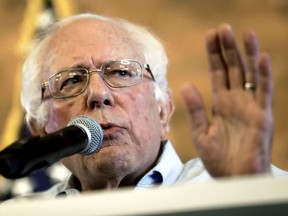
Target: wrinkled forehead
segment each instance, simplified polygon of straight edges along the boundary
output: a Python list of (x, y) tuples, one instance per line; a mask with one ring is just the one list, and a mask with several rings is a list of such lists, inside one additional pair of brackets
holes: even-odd
[(90, 61), (97, 66), (97, 64), (101, 64), (107, 61), (124, 58), (137, 59), (135, 60), (143, 61), (144, 59), (139, 47), (126, 30), (111, 22), (92, 19), (85, 19), (81, 20), (77, 20), (61, 28), (47, 38), (44, 46), (42, 52), (43, 68), (49, 68), (54, 71), (62, 68), (60, 67), (68, 67), (77, 64), (82, 64), (86, 61)]

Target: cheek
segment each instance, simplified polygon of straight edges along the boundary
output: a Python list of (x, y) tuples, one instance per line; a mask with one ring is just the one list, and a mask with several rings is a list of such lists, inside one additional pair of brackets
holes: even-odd
[(46, 126), (46, 132), (50, 133), (60, 129), (61, 128), (66, 127), (68, 123), (72, 118), (76, 116), (76, 113), (80, 113), (81, 112), (77, 110), (81, 108), (80, 107), (79, 105), (78, 107), (75, 101), (63, 101), (51, 100), (51, 102), (49, 101), (47, 105), (48, 105), (48, 112), (49, 114), (48, 123)]
[(138, 94), (133, 95), (130, 101), (133, 101), (129, 107), (129, 111), (127, 112), (130, 116), (129, 119), (131, 119), (132, 126), (135, 133), (143, 139), (144, 138), (150, 139), (154, 139), (158, 136), (160, 136), (160, 121), (158, 107), (153, 95), (148, 95), (144, 93), (146, 92), (141, 92)]

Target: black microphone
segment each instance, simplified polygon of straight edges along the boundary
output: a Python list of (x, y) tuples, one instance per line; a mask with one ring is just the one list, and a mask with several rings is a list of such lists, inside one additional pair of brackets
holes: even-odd
[(103, 132), (101, 127), (96, 120), (87, 116), (78, 116), (70, 121), (66, 127), (60, 130), (42, 137), (38, 136), (34, 136), (22, 139), (13, 143), (2, 151), (0, 153), (0, 174), (7, 178), (11, 178), (12, 179), (24, 177), (34, 171), (49, 166), (63, 158), (78, 153), (85, 155), (87, 155), (97, 151), (101, 146), (103, 138)]

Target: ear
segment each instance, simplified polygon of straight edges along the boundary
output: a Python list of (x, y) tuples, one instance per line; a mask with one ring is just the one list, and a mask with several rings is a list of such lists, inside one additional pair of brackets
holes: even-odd
[(28, 128), (32, 135), (34, 136), (38, 136), (38, 135), (42, 136), (46, 134), (47, 134), (44, 126), (42, 127), (39, 126), (39, 123), (38, 125), (35, 119), (30, 119), (27, 123)]
[(165, 139), (165, 137), (169, 129), (169, 123), (172, 115), (173, 115), (175, 108), (170, 92), (168, 95), (168, 99), (164, 102), (159, 102), (158, 107), (159, 105), (159, 112), (161, 128), (161, 139)]

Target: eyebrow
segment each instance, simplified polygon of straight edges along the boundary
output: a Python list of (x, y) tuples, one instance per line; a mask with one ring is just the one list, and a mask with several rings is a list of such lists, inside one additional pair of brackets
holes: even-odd
[(71, 69), (79, 68), (83, 68), (88, 69), (91, 67), (87, 65), (89, 64), (81, 63), (76, 63), (78, 64), (74, 64), (71, 66), (64, 67), (57, 71), (59, 72), (56, 73), (63, 71)]

